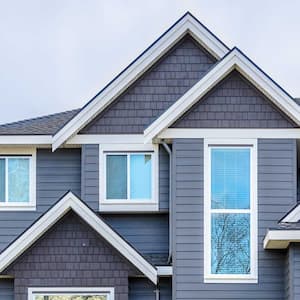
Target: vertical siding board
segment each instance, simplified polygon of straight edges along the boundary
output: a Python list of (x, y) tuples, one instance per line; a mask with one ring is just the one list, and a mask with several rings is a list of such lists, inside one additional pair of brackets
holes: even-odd
[[(264, 251), (262, 243), (267, 228), (274, 226), (281, 217), (296, 201), (296, 183), (295, 179), (296, 165), (296, 144), (294, 140), (258, 139), (258, 224), (259, 228), (258, 239), (258, 252), (259, 280), (258, 284), (204, 284), (203, 279), (203, 139), (179, 139), (174, 141), (173, 146), (174, 186), (172, 187), (174, 192), (174, 208), (172, 212), (175, 219), (173, 234), (174, 260), (173, 295), (173, 299), (261, 299), (284, 299), (286, 294), (284, 280), (286, 260), (286, 255), (284, 251)], [(285, 189), (287, 196), (281, 196), (280, 189)], [(280, 174), (283, 163), (285, 167), (285, 174)], [(193, 171), (189, 172), (190, 166), (194, 166)], [(190, 156), (184, 156), (185, 151)], [(278, 172), (281, 176), (277, 176)]]

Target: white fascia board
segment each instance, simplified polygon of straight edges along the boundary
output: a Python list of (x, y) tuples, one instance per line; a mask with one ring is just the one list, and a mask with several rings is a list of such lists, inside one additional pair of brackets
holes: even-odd
[(10, 265), (13, 261), (23, 253), (63, 216), (70, 210), (72, 210), (77, 214), (89, 225), (105, 239), (129, 261), (156, 285), (157, 281), (157, 269), (149, 263), (135, 250), (127, 243), (83, 203), (76, 197), (73, 193), (69, 192), (55, 205), (6, 249), (0, 255), (0, 272)]
[(300, 206), (299, 204), (291, 210), (280, 222), (281, 223), (295, 223), (299, 221), (300, 219)]
[(157, 272), (158, 276), (164, 277), (164, 276), (168, 277), (166, 276), (172, 276), (173, 274), (173, 267), (171, 266), (157, 266), (156, 269), (157, 267)]
[(106, 134), (101, 135), (97, 134), (77, 134), (66, 141), (66, 145), (95, 144), (143, 144), (144, 142), (144, 138), (143, 134), (110, 134), (112, 135)]
[(51, 145), (52, 143), (52, 136), (50, 135), (0, 135), (0, 145)]
[(227, 47), (223, 44), (210, 32), (190, 15), (188, 14), (183, 18), (174, 26), (169, 30), (118, 77), (89, 103), (62, 128), (54, 136), (52, 145), (53, 151), (63, 144), (68, 139), (75, 134), (93, 119), (98, 114), (102, 111), (130, 86), (133, 82), (147, 70), (169, 50), (188, 32), (210, 52), (219, 59), (225, 55), (228, 51)]
[(215, 86), (233, 70), (236, 69), (243, 75), (263, 93), (277, 106), (299, 125), (300, 125), (300, 108), (291, 97), (290, 97), (256, 66), (237, 49), (234, 49), (196, 84), (189, 90), (144, 131), (144, 142), (148, 143), (165, 129), (172, 125), (175, 121), (187, 111), (209, 91)]
[(300, 230), (269, 230), (265, 236), (263, 246), (264, 244), (264, 249), (286, 249), (289, 245), (290, 243), (295, 242), (297, 243), (300, 242)]
[[(257, 139), (261, 138), (270, 139), (276, 138), (285, 139), (300, 139), (300, 128), (278, 129), (257, 129), (241, 128), (237, 129), (233, 128), (207, 128), (203, 129), (197, 128), (167, 128), (157, 135), (157, 139), (164, 139), (187, 138), (208, 138), (239, 139)], [(299, 217), (300, 220), (300, 214)]]

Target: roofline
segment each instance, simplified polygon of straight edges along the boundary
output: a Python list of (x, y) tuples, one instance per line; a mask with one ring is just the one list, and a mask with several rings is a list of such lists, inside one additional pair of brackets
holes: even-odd
[(279, 223), (297, 223), (300, 219), (300, 204), (298, 203), (292, 207), (278, 222)]
[(139, 253), (97, 215), (84, 203), (76, 196), (72, 192), (68, 192), (54, 205), (35, 222), (14, 241), (0, 254), (0, 272), (2, 272), (41, 237), (69, 211), (72, 210), (99, 234), (140, 271), (155, 284), (157, 284), (157, 277), (158, 275), (157, 268), (151, 264)]
[(260, 69), (237, 48), (234, 48), (221, 60), (201, 79), (158, 118), (149, 126), (144, 130), (145, 143), (149, 143), (153, 139), (165, 129), (172, 125), (176, 120), (186, 112), (200, 99), (223, 79), (233, 70), (237, 70), (244, 76), (257, 88), (297, 124), (300, 125), (300, 106), (294, 102), (293, 98), (280, 87), (265, 73)]
[(102, 111), (130, 86), (134, 81), (146, 71), (174, 46), (182, 37), (188, 33), (195, 39), (210, 53), (218, 59), (224, 56), (229, 50), (227, 46), (222, 42), (191, 14), (187, 13), (182, 17), (164, 33), (151, 45), (126, 68), (107, 85), (93, 98), (67, 123), (53, 136), (53, 151), (61, 145), (69, 138), (80, 130), (98, 114)]

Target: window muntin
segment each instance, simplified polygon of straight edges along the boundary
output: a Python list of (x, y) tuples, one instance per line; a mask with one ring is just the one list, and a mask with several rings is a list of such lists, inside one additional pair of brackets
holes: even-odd
[(16, 204), (20, 203), (25, 204), (30, 204), (30, 192), (31, 188), (30, 186), (31, 182), (30, 178), (31, 168), (31, 164), (32, 156), (0, 156), (0, 203), (7, 204)]
[(105, 153), (106, 169), (106, 200), (128, 200), (137, 201), (150, 200), (152, 199), (153, 181), (153, 153)]
[(256, 140), (245, 140), (245, 144), (229, 140), (228, 143), (217, 143), (217, 140), (206, 140), (205, 143), (205, 191), (205, 200), (204, 215), (205, 225), (204, 229), (205, 233), (205, 250), (204, 254), (205, 276), (205, 282), (257, 282), (257, 240), (256, 191)]

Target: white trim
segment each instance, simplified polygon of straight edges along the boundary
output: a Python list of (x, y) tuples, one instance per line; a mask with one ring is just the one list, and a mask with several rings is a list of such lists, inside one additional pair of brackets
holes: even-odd
[(171, 266), (158, 266), (156, 267), (157, 269), (158, 276), (172, 276), (173, 274), (173, 267)]
[[(100, 172), (99, 181), (99, 211), (106, 212), (141, 212), (158, 211), (159, 207), (159, 200), (158, 202), (159, 194), (159, 178), (158, 174), (159, 170), (159, 164), (158, 145), (142, 144), (128, 144), (99, 144), (99, 168)], [(106, 199), (106, 155), (111, 152), (116, 152), (121, 154), (125, 154), (138, 152), (139, 153), (150, 153), (152, 157), (152, 199), (146, 200), (122, 200), (110, 200)], [(129, 189), (130, 187), (128, 187), (128, 193), (130, 193)], [(129, 179), (128, 181), (128, 186), (129, 186)], [(126, 161), (129, 163), (129, 160)], [(128, 170), (129, 173), (129, 167)]]
[(111, 103), (124, 91), (140, 76), (156, 62), (182, 38), (186, 33), (190, 33), (195, 39), (211, 53), (218, 58), (223, 57), (229, 50), (210, 32), (188, 13), (182, 19), (169, 30), (145, 52), (98, 95), (90, 102), (61, 129), (57, 132), (53, 138), (53, 151), (63, 144), (70, 137), (75, 134)]
[[(0, 211), (31, 211), (36, 210), (36, 148), (27, 147), (25, 148), (16, 148), (8, 147), (6, 148), (0, 148), (0, 157), (9, 158), (13, 158), (15, 154), (19, 158), (23, 157), (29, 158), (29, 169), (30, 167), (29, 174), (29, 202), (0, 202)], [(6, 180), (6, 201), (8, 197), (8, 178), (7, 180), (8, 172), (8, 163), (6, 163), (6, 168), (5, 172)]]
[(26, 144), (35, 145), (49, 145), (49, 147), (52, 143), (52, 136), (50, 135), (0, 135), (0, 145), (28, 145)]
[(31, 287), (29, 288), (28, 289), (28, 300), (35, 300), (35, 295), (40, 295), (45, 296), (53, 294), (63, 295), (67, 295), (72, 293), (77, 294), (75, 293), (90, 295), (103, 295), (107, 296), (107, 300), (114, 300), (114, 288), (110, 287), (56, 287)]
[(190, 89), (166, 111), (157, 119), (144, 131), (145, 143), (149, 142), (165, 129), (172, 125), (175, 121), (187, 111), (212, 88), (216, 85), (233, 70), (236, 69), (243, 75), (263, 93), (277, 106), (300, 126), (300, 108), (291, 97), (290, 97), (281, 89), (255, 65), (238, 50), (234, 49), (197, 83)]
[(124, 144), (122, 143), (131, 144), (143, 144), (144, 140), (143, 134), (109, 134), (105, 135), (91, 134), (78, 134), (66, 141), (67, 146), (68, 145), (85, 144)]
[(281, 223), (295, 223), (299, 221), (300, 219), (300, 205), (298, 204), (295, 208), (288, 213), (280, 222)]
[(281, 229), (283, 230), (268, 230), (268, 231), (264, 239), (263, 246), (264, 244), (264, 249), (284, 249), (288, 248), (289, 244), (293, 242), (298, 243), (300, 242), (300, 230), (287, 230)]
[(284, 129), (252, 129), (244, 128), (240, 129), (214, 128), (201, 129), (195, 128), (168, 128), (159, 133), (157, 137), (160, 139), (188, 138), (218, 138), (221, 136), (225, 139), (257, 139), (261, 138), (268, 139), (278, 138), (283, 139), (300, 139), (300, 128)]
[[(218, 139), (204, 139), (204, 282), (207, 283), (258, 283), (257, 252), (257, 139), (226, 139), (220, 138)], [(250, 209), (226, 210), (227, 213), (232, 211), (235, 213), (244, 213), (247, 211), (250, 215), (250, 244), (251, 274), (239, 275), (211, 274), (211, 212), (224, 212), (225, 210), (221, 209), (215, 210), (211, 210), (210, 205), (210, 180), (211, 182), (210, 173), (210, 149), (213, 147), (242, 147), (249, 146), (251, 153), (251, 190)]]
[(71, 192), (69, 192), (47, 212), (21, 235), (7, 248), (0, 254), (0, 272), (1, 272), (23, 253), (36, 241), (64, 215), (70, 210), (72, 210), (105, 239), (116, 249), (130, 262), (148, 278), (155, 284), (157, 283), (157, 270), (115, 232), (92, 211)]

